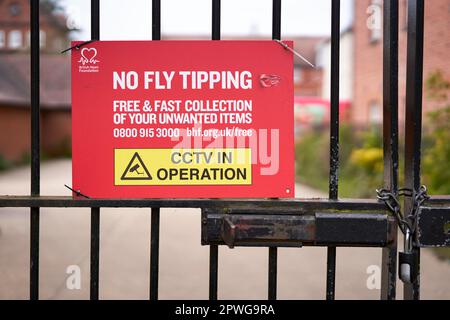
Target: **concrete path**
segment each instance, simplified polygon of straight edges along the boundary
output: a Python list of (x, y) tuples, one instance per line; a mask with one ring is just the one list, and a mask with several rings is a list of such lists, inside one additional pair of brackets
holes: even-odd
[[(42, 209), (41, 221), (40, 280), (41, 299), (87, 299), (89, 295), (89, 243), (90, 209)], [(102, 209), (101, 221), (100, 294), (102, 299), (148, 299), (149, 267), (150, 209)], [(199, 209), (163, 209), (161, 213), (160, 274), (160, 299), (208, 299), (208, 247), (200, 246), (200, 220)], [(29, 282), (29, 209), (0, 209), (0, 299), (27, 299)], [(231, 250), (224, 247), (219, 251), (219, 299), (265, 299), (267, 292), (268, 249), (243, 248)], [(280, 299), (323, 299), (325, 294), (326, 248), (304, 248), (300, 249), (279, 249), (278, 294)], [(367, 283), (369, 266), (379, 266), (381, 262), (381, 249), (338, 249), (337, 266), (337, 299), (379, 299), (379, 290), (368, 290)], [(424, 250), (422, 258), (422, 294), (424, 299), (450, 299), (450, 263), (437, 260), (431, 251)], [(42, 195), (71, 195), (62, 185), (71, 183), (71, 162), (66, 160), (45, 163), (42, 168)], [(0, 194), (27, 194), (29, 190), (29, 168), (21, 168), (0, 175)], [(81, 290), (69, 290), (66, 285), (68, 266), (78, 266), (81, 271)], [(303, 197), (324, 197), (321, 193), (303, 186), (298, 186), (297, 195)], [(399, 282), (398, 298), (402, 297), (402, 286)]]

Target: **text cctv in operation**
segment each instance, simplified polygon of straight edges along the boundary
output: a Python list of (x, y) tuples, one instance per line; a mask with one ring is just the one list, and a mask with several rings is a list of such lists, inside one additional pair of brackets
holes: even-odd
[[(192, 89), (196, 90), (203, 89), (240, 89), (247, 90), (252, 89), (252, 73), (248, 71), (179, 71), (146, 71), (142, 73), (143, 89), (168, 90), (172, 89), (172, 85), (175, 77), (181, 78), (182, 90)], [(116, 90), (120, 89), (125, 90), (135, 90), (139, 88), (140, 84), (140, 75), (135, 71), (120, 71), (122, 72), (113, 71), (113, 89)]]

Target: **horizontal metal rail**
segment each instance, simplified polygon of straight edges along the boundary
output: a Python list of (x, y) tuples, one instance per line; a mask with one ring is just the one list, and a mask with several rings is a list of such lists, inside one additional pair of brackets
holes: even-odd
[(294, 212), (317, 212), (325, 210), (359, 211), (386, 211), (385, 204), (376, 200), (314, 200), (292, 199), (282, 199), (278, 200), (270, 199), (176, 199), (73, 199), (72, 197), (60, 196), (0, 196), (0, 207), (26, 207), (69, 208), (75, 207), (82, 208), (116, 208), (120, 207), (131, 208), (149, 208), (153, 207), (170, 208), (224, 208), (243, 209), (248, 208), (254, 210), (261, 208), (269, 208), (277, 211), (281, 209)]
[(450, 206), (450, 196), (434, 196), (432, 197), (426, 201), (426, 205), (435, 206)]

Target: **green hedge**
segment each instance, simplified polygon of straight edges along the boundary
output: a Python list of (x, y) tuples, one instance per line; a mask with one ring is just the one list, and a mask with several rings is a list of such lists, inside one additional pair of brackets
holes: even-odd
[[(383, 155), (381, 129), (376, 127), (363, 131), (345, 125), (341, 128), (340, 141), (340, 193), (340, 197), (363, 198), (374, 198), (375, 190), (383, 186)], [(431, 195), (450, 195), (450, 106), (429, 114), (423, 141), (422, 172), (423, 183), (427, 186)], [(329, 132), (316, 131), (305, 134), (296, 145), (296, 169), (298, 181), (324, 191), (328, 190), (329, 162)], [(400, 185), (403, 185), (403, 138), (401, 138), (400, 149)]]
[[(342, 126), (340, 133), (340, 172), (339, 193), (341, 197), (350, 197), (354, 198), (371, 197), (375, 197), (375, 189), (382, 187), (383, 177), (383, 160), (382, 139), (379, 133), (380, 131), (377, 127), (367, 131), (358, 131), (350, 126)], [(329, 136), (328, 132), (318, 131), (308, 133), (300, 139), (296, 146), (296, 169), (298, 181), (324, 191), (328, 190), (329, 164)]]

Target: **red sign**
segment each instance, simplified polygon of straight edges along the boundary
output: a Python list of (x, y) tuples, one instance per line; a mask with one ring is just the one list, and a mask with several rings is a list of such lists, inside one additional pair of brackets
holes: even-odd
[(73, 188), (85, 195), (94, 198), (289, 198), (294, 196), (293, 93), (293, 54), (275, 41), (98, 41), (86, 44), (72, 51), (73, 184)]

